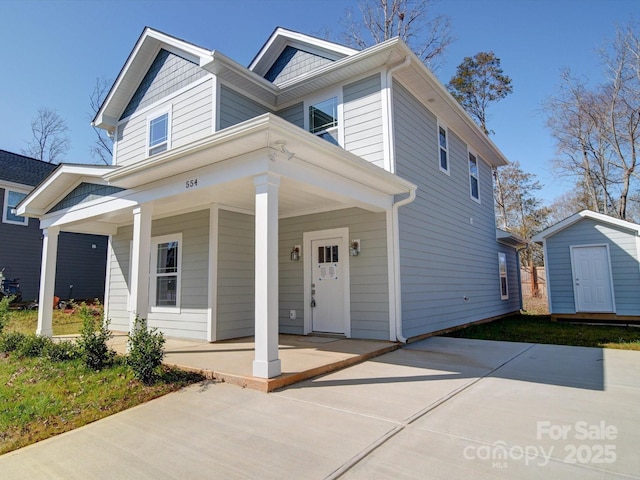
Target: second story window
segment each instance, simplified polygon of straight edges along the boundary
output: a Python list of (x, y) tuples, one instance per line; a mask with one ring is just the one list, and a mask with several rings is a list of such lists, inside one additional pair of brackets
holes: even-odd
[(15, 210), (16, 206), (26, 197), (26, 193), (5, 189), (4, 201), (3, 222), (5, 223), (28, 226), (28, 218), (16, 215)]
[(470, 194), (472, 198), (478, 201), (480, 200), (479, 187), (479, 180), (478, 165), (476, 156), (469, 151), (469, 172), (470, 190)]
[(447, 129), (442, 126), (438, 126), (438, 133), (439, 155), (439, 169), (445, 173), (449, 174), (449, 167), (448, 144), (448, 136)]
[(329, 99), (319, 102), (309, 106), (309, 131), (314, 134), (337, 145), (339, 144), (338, 139), (338, 101), (337, 96)]
[(166, 151), (169, 147), (169, 112), (166, 112), (159, 115), (149, 118), (148, 129), (148, 155), (151, 156)]

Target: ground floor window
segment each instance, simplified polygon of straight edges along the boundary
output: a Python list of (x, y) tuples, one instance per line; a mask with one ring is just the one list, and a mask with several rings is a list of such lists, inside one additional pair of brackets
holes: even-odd
[(506, 253), (498, 253), (499, 265), (500, 290), (501, 295), (501, 299), (505, 300), (509, 298), (508, 288), (507, 267)]
[(171, 236), (156, 237), (152, 238), (151, 255), (150, 302), (152, 306), (161, 307), (180, 307), (180, 301), (181, 254), (182, 246), (182, 239), (180, 234), (170, 235)]

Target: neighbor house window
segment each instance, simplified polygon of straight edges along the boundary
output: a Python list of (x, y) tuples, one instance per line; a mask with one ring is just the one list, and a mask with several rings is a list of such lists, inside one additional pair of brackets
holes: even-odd
[(439, 125), (438, 128), (439, 159), (439, 169), (445, 173), (449, 174), (449, 166), (448, 143), (448, 133), (446, 128)]
[(504, 300), (509, 298), (508, 288), (507, 267), (506, 253), (498, 253), (499, 265), (500, 290), (501, 295), (501, 299)]
[(148, 118), (148, 155), (151, 156), (166, 151), (169, 147), (169, 122), (170, 124), (169, 111), (162, 114)]
[(5, 223), (28, 226), (28, 218), (16, 215), (15, 210), (16, 206), (26, 197), (27, 193), (6, 189), (5, 188), (3, 217), (3, 222)]
[(159, 307), (180, 307), (181, 253), (182, 244), (181, 235), (172, 235), (174, 236), (159, 237), (152, 239), (152, 248), (151, 253), (152, 259), (150, 285), (150, 302), (152, 306)]
[(472, 153), (470, 151), (468, 155), (469, 159), (469, 172), (470, 190), (470, 194), (472, 198), (478, 201), (480, 200), (479, 187), (479, 181), (478, 166), (477, 157)]
[(310, 104), (308, 113), (309, 131), (314, 134), (337, 145), (339, 144), (338, 139), (338, 98), (334, 97), (311, 105)]

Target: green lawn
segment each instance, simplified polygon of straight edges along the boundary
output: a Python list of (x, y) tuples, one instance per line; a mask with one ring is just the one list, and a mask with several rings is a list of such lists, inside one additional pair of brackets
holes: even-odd
[(640, 327), (575, 324), (560, 322), (552, 322), (548, 315), (523, 315), (516, 315), (489, 323), (471, 326), (445, 335), (451, 337), (520, 342), (608, 348), (613, 348), (631, 350), (640, 350)]
[[(20, 358), (15, 352), (7, 353), (0, 352), (0, 454), (5, 453), (86, 424), (203, 380), (202, 376), (163, 367), (160, 379), (154, 385), (146, 386), (134, 378), (132, 369), (126, 365), (123, 357), (117, 357), (113, 365), (98, 371), (87, 368), (81, 359), (62, 361), (53, 361), (44, 357), (30, 358)], [(17, 332), (34, 334), (37, 322), (37, 312), (12, 311), (4, 333)], [(78, 334), (83, 321), (77, 313), (55, 311), (53, 322), (54, 334)]]

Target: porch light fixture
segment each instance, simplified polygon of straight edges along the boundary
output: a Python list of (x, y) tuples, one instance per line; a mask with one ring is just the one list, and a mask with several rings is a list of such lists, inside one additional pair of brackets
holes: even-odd
[(355, 239), (350, 241), (350, 248), (349, 250), (350, 256), (358, 256), (360, 252), (360, 250), (361, 244), (359, 239)]
[(300, 245), (296, 245), (292, 248), (290, 256), (291, 261), (299, 261), (300, 257), (300, 252), (301, 248)]

